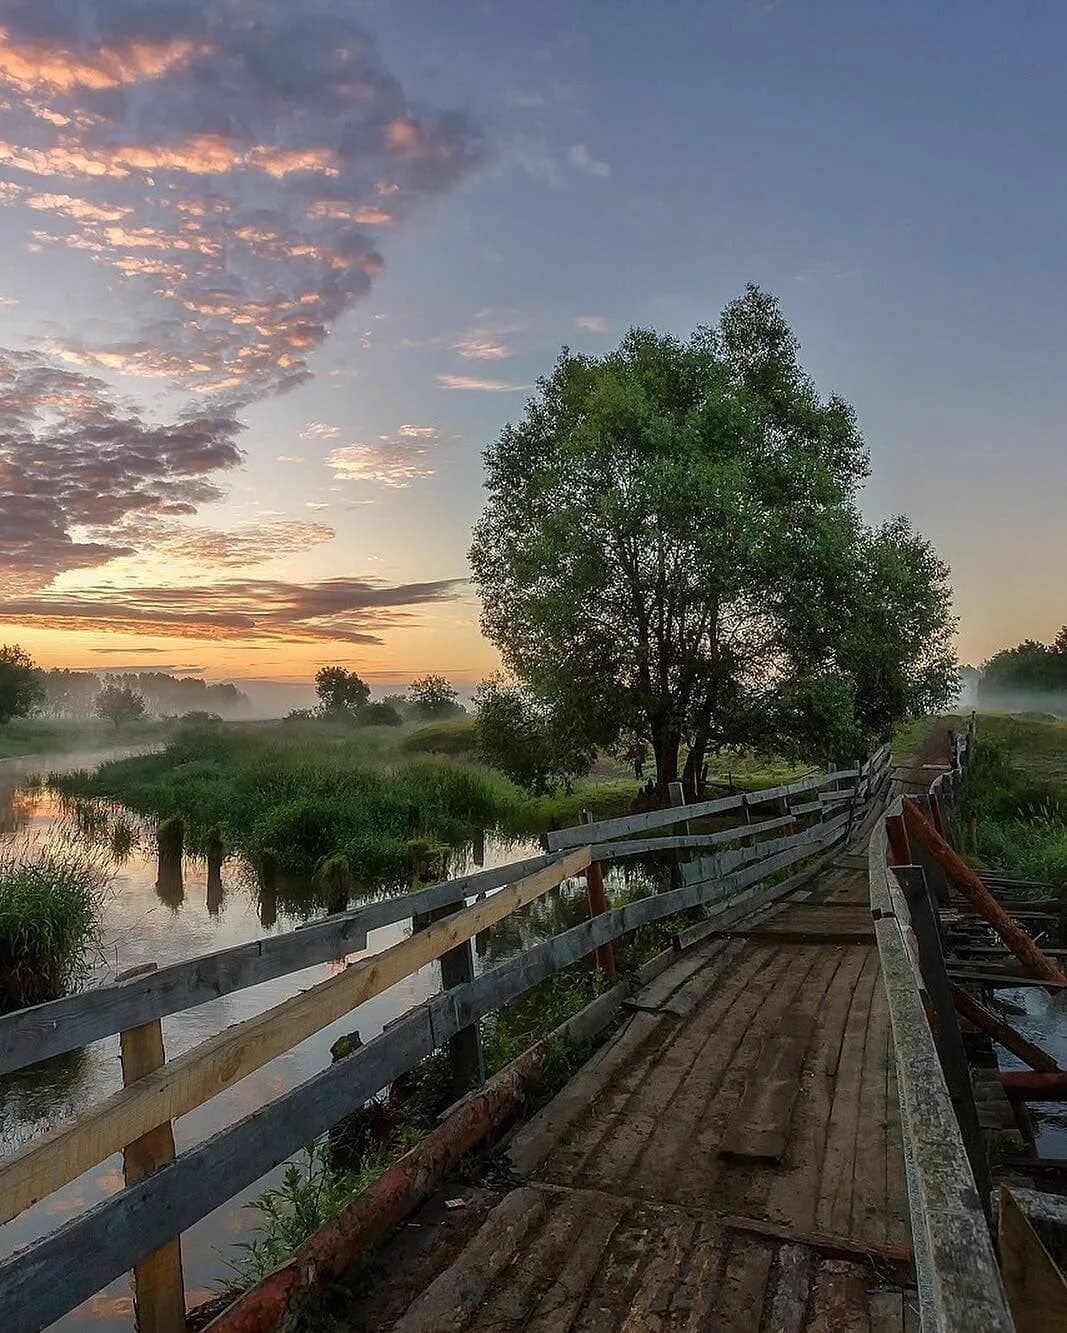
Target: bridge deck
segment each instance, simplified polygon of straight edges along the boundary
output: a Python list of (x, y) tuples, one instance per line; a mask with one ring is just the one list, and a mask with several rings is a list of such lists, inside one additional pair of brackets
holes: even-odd
[(349, 1327), (409, 1333), (565, 1333), (636, 1333), (647, 1330), (906, 1330), (918, 1327), (917, 1302), (894, 1247), (909, 1241), (905, 1182), (887, 1010), (881, 991), (864, 874), (845, 857), (802, 902), (796, 899), (688, 953), (643, 992), (615, 1038), (514, 1138), (510, 1150), (511, 1177), (501, 1189), (479, 1192), (469, 1212), (425, 1217), (403, 1263), (405, 1279), (386, 1277)]

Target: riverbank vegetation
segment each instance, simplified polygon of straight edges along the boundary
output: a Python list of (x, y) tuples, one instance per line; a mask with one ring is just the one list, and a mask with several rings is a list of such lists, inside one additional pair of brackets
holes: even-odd
[(47, 848), (31, 851), (8, 847), (0, 853), (0, 1012), (40, 1003), (63, 996), (83, 973), (99, 940), (100, 913), (108, 877), (102, 866), (82, 856)]
[(984, 714), (980, 717), (975, 758), (968, 775), (967, 828), (961, 831), (966, 849), (979, 863), (1019, 877), (1049, 884), (1055, 893), (1067, 892), (1067, 723), (1053, 719)]

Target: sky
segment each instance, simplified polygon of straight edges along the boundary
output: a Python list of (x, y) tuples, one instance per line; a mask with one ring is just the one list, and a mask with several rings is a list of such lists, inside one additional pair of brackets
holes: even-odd
[(1067, 403), (1064, 239), (1067, 12), (1056, 6), (832, 0), (584, 0), (447, 0), (0, 0), (0, 641), (19, 641), (44, 666), (168, 669), (223, 679), (307, 679), (324, 661), (349, 666), (385, 688), (432, 669), (469, 684), (498, 665), (481, 632), (465, 554), (482, 501), (482, 454), (565, 346), (606, 353), (632, 324), (688, 335), (753, 281), (778, 296), (818, 387), (854, 404), (873, 462), (862, 505), (871, 522), (905, 511), (952, 567), (962, 661), (978, 662), (1026, 636), (1050, 639), (1067, 616), (1064, 423)]

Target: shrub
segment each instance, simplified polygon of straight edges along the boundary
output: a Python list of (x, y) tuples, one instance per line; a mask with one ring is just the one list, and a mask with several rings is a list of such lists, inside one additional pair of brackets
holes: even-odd
[(32, 855), (9, 850), (0, 861), (0, 1009), (9, 1010), (54, 999), (64, 994), (85, 970), (90, 952), (98, 942), (99, 914), (107, 877), (101, 866), (78, 856), (50, 850)]

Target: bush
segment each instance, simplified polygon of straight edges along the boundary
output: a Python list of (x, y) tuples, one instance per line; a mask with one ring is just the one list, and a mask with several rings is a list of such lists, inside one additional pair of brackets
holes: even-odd
[(0, 1009), (9, 1010), (52, 1000), (66, 993), (86, 968), (89, 953), (98, 942), (99, 914), (107, 877), (100, 865), (73, 855), (51, 851), (33, 855), (8, 851), (0, 862)]
[(477, 751), (477, 731), (475, 719), (464, 716), (421, 726), (404, 738), (401, 748), (406, 751), (420, 753), (437, 753), (458, 756), (473, 756)]
[(358, 715), (358, 720), (361, 726), (388, 726), (393, 727), (400, 726), (403, 720), (397, 708), (393, 705), (384, 701), (378, 701), (367, 704)]

